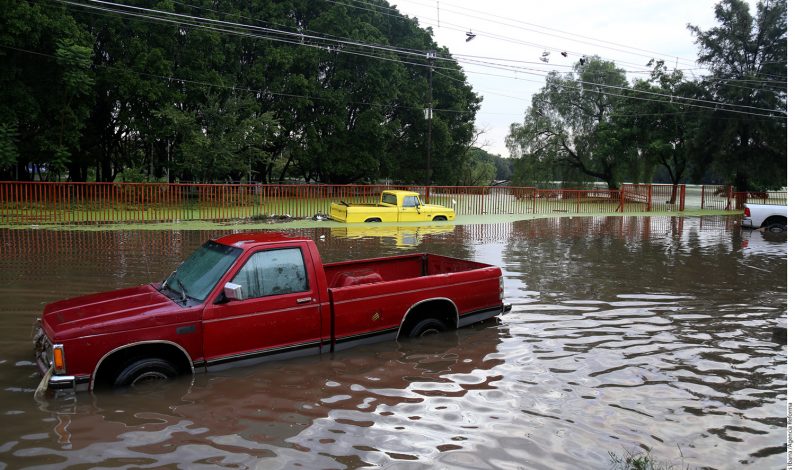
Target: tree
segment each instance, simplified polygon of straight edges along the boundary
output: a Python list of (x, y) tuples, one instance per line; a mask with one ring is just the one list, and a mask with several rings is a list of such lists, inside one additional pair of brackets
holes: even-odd
[(702, 170), (712, 166), (740, 191), (767, 188), (777, 188), (786, 184), (786, 91), (787, 67), (786, 0), (773, 0), (757, 3), (756, 16), (751, 15), (748, 4), (740, 0), (723, 0), (714, 7), (718, 25), (706, 31), (692, 25), (687, 26), (695, 36), (700, 49), (698, 62), (709, 66), (711, 75), (703, 79), (712, 99), (722, 104), (709, 117), (700, 136), (700, 145), (703, 150)]
[(549, 73), (544, 88), (532, 98), (532, 105), (526, 112), (524, 123), (511, 125), (510, 135), (505, 139), (512, 155), (525, 161), (517, 166), (516, 177), (526, 177), (529, 171), (545, 171), (549, 177), (563, 166), (587, 176), (605, 181), (611, 189), (616, 189), (627, 174), (637, 156), (636, 148), (632, 145), (632, 131), (616, 123), (611, 115), (625, 103), (619, 89), (628, 87), (624, 71), (616, 67), (614, 63), (590, 56), (586, 61), (575, 63), (574, 72), (563, 76), (556, 72)]
[(462, 186), (476, 186), (491, 185), (495, 178), (497, 173), (497, 167), (492, 157), (497, 157), (480, 148), (472, 148), (467, 153), (459, 174), (459, 178), (455, 184)]
[[(112, 181), (121, 173), (145, 179), (163, 178), (200, 181), (251, 179), (282, 182), (291, 177), (337, 183), (383, 179), (423, 181), (427, 130), (424, 116), (429, 64), (418, 51), (436, 51), (443, 70), (434, 77), (433, 164), (435, 182), (451, 182), (464, 160), (479, 102), (450, 53), (434, 44), (432, 33), (381, 0), (366, 9), (338, 2), (213, 0), (143, 2), (136, 0), (126, 5), (142, 4), (151, 10), (145, 15), (133, 14), (123, 5), (108, 6), (100, 12), (75, 5), (51, 7), (28, 1), (15, 2), (0, 11), (0, 133), (0, 172), (6, 178), (29, 178), (28, 163), (45, 164), (48, 169), (65, 172), (74, 181)], [(205, 20), (223, 20), (224, 26), (208, 25)], [(178, 23), (170, 13), (180, 14)]]
[[(663, 168), (668, 180), (673, 186), (669, 202), (676, 203), (677, 187), (684, 179), (686, 173), (699, 150), (695, 142), (695, 135), (700, 129), (701, 112), (682, 104), (682, 98), (704, 98), (704, 91), (696, 82), (684, 80), (681, 70), (669, 71), (663, 61), (649, 62), (649, 65), (655, 64), (649, 80), (636, 80), (628, 97), (640, 99), (627, 99), (616, 123), (634, 130), (640, 159), (638, 172), (643, 176), (642, 180), (649, 181), (657, 168)], [(654, 95), (652, 100), (644, 99)], [(668, 95), (670, 99), (660, 98)]]
[(19, 2), (5, 2), (0, 15), (0, 112), (0, 177), (14, 179), (51, 178), (64, 171), (70, 159), (81, 152), (79, 141), (93, 99), (90, 38), (62, 5), (49, 5), (23, 1)]

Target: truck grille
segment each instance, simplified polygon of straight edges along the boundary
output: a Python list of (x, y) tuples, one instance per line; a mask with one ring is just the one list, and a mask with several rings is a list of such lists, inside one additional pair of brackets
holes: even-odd
[(42, 373), (46, 372), (53, 364), (53, 350), (51, 341), (47, 337), (41, 325), (41, 321), (37, 319), (33, 332), (34, 355), (37, 363)]

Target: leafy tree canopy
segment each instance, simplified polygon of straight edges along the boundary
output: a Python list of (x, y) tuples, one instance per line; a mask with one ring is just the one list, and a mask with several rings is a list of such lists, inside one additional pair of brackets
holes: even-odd
[[(9, 178), (69, 178), (73, 180), (113, 181), (119, 174), (187, 181), (285, 181), (291, 178), (334, 183), (378, 180), (424, 181), (427, 126), (423, 111), (427, 104), (430, 73), (425, 51), (434, 51), (443, 60), (432, 65), (445, 71), (433, 75), (432, 167), (434, 183), (449, 183), (457, 179), (474, 131), (474, 118), (480, 102), (449, 53), (435, 44), (431, 34), (381, 0), (366, 10), (343, 2), (204, 0), (187, 3), (167, 1), (149, 2), (137, 0), (126, 4), (156, 10), (143, 15), (140, 10), (118, 7), (96, 10), (28, 1), (14, 2), (0, 12), (0, 177)], [(207, 20), (223, 21), (223, 28)], [(167, 14), (180, 14), (178, 22)]]

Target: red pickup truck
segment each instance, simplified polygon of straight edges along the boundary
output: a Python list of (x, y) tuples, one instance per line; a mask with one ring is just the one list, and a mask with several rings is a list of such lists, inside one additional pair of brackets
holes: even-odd
[(502, 271), (496, 266), (431, 254), (416, 254), (324, 264), (312, 239), (290, 237), (277, 233), (230, 234), (205, 243), (162, 282), (48, 303), (37, 326), (34, 341), (36, 361), (44, 377), (38, 391), (49, 389), (87, 390), (128, 386), (175, 376), (271, 359), (336, 351), (358, 344), (405, 337), (418, 337), (479, 322), (511, 309), (503, 301)]

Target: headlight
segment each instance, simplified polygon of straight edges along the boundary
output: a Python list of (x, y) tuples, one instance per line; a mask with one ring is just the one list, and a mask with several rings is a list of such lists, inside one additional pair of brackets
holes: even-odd
[(500, 276), (499, 281), (499, 290), (500, 300), (504, 300), (504, 281), (503, 276)]

